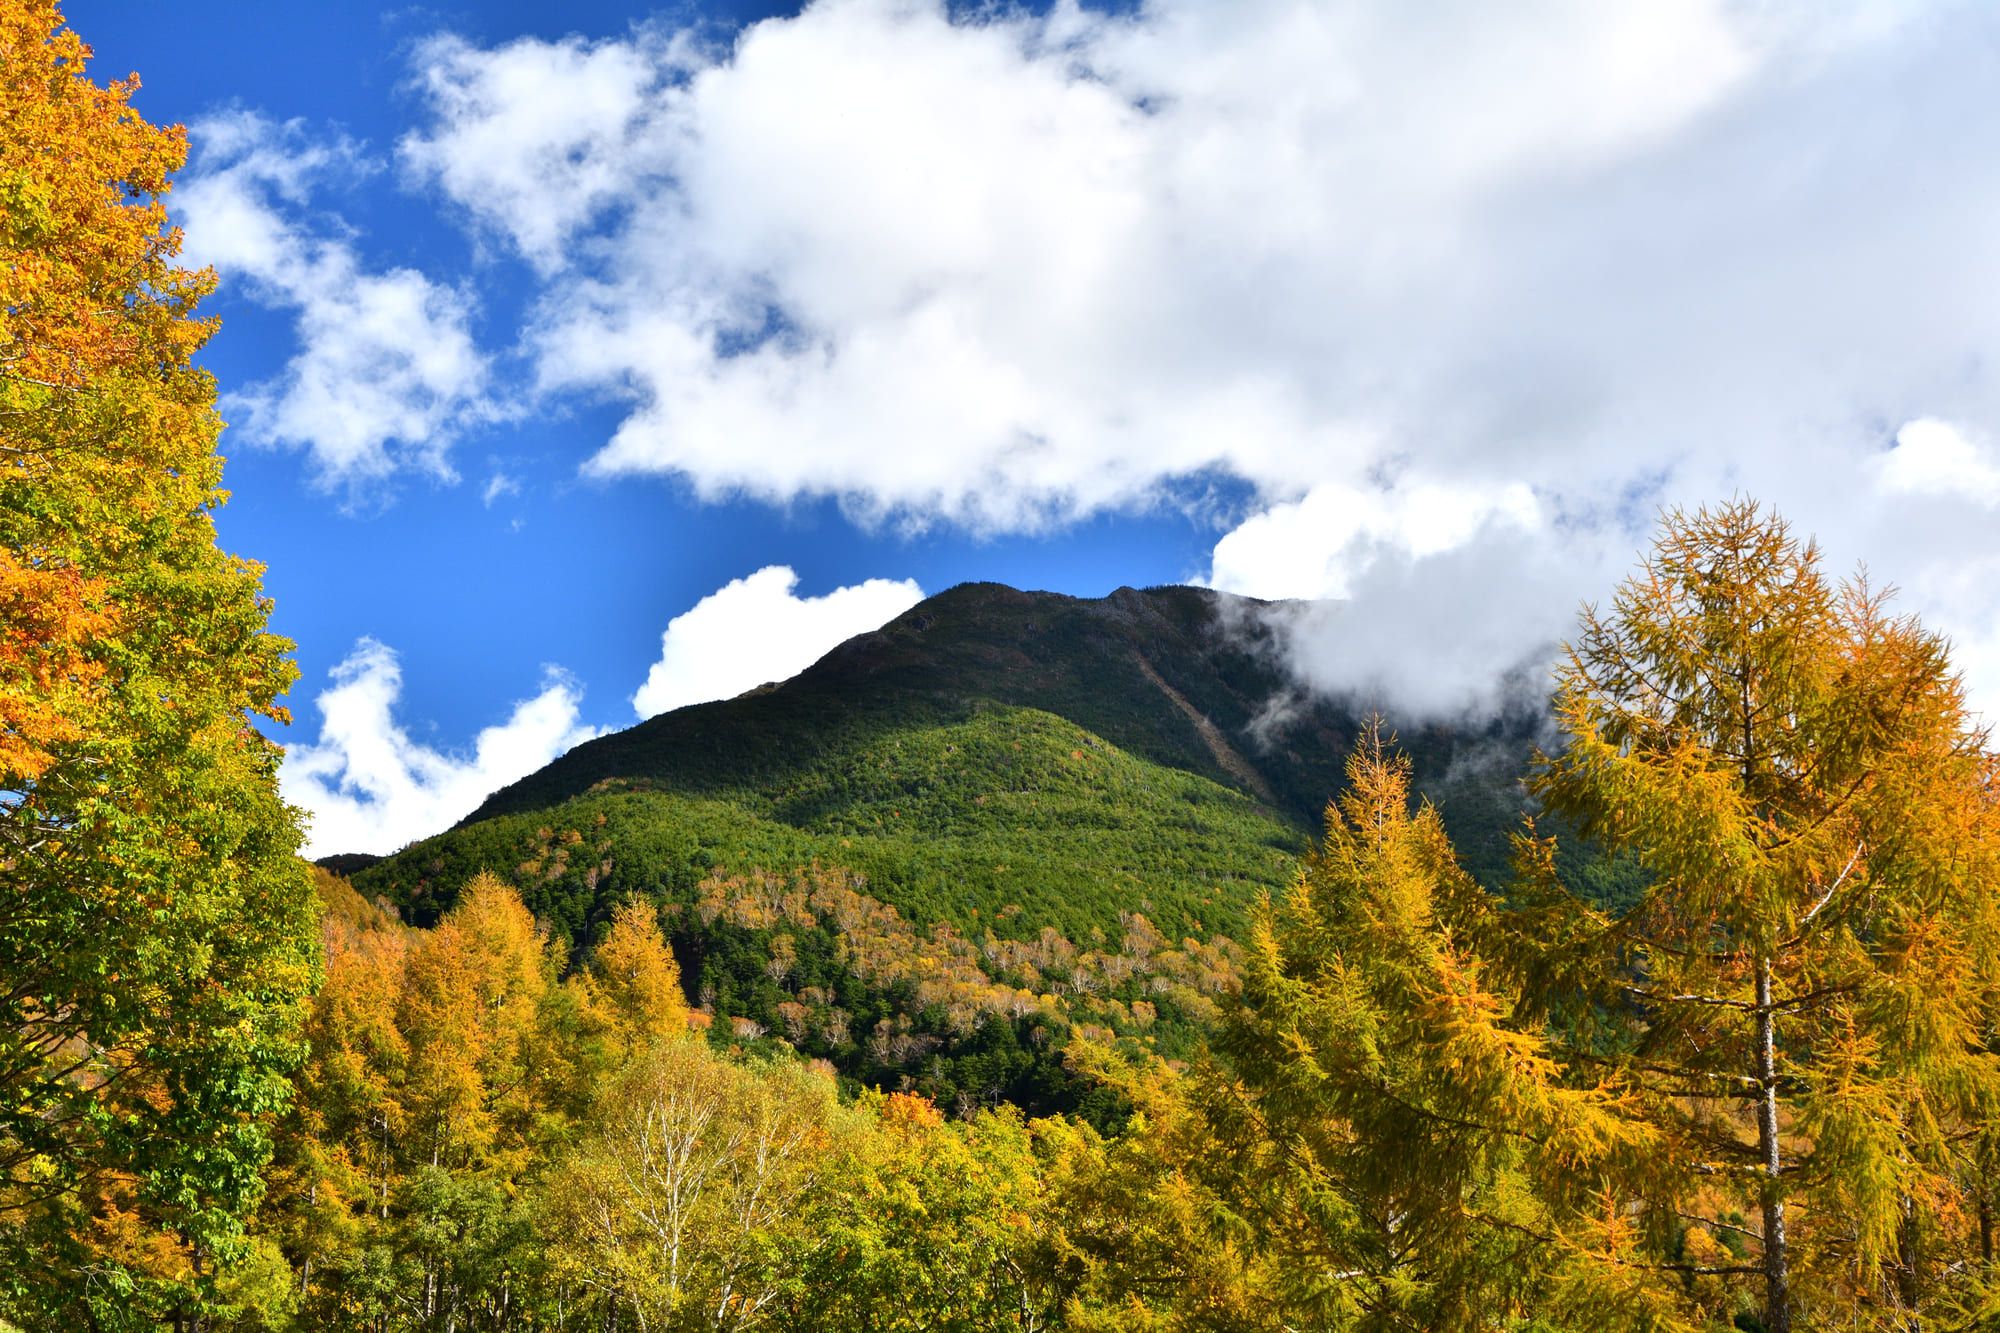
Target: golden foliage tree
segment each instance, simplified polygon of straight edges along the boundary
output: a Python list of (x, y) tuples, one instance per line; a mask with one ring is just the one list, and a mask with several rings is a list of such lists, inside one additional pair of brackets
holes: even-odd
[(554, 971), (540, 934), (512, 886), (483, 871), (466, 884), (454, 909), (410, 953), (405, 965), (398, 1026), (411, 1051), (401, 1100), (410, 1131), (422, 1139), (431, 1164), (462, 1164), (499, 1149), (523, 1150), (539, 1089), (525, 1060)]
[(1045, 1261), (1052, 1214), (1047, 1163), (1055, 1142), (1101, 1145), (1088, 1128), (1057, 1120), (1025, 1122), (1012, 1106), (980, 1111), (970, 1118), (947, 1121), (935, 1104), (914, 1094), (864, 1092), (864, 1131), (851, 1136), (841, 1172), (815, 1227), (819, 1242), (806, 1258), (788, 1316), (788, 1326), (853, 1329), (860, 1333), (901, 1333), (950, 1328), (1048, 1329), (1063, 1326), (1061, 1305), (1069, 1290), (1060, 1267)]
[(275, 701), (293, 678), (285, 641), (269, 634), (257, 567), (218, 551), (211, 514), (222, 501), (213, 382), (190, 359), (212, 329), (192, 313), (213, 277), (174, 266), (179, 243), (158, 199), (185, 154), (181, 131), (150, 126), (128, 106), (135, 80), (97, 86), (84, 73), (88, 51), (46, 0), (3, 0), (0, 4), (0, 521), (0, 991), (0, 1309), (33, 1322), (121, 1327), (196, 1298), (237, 1247), (238, 1216), (255, 1199), (266, 1144), (261, 1122), (285, 1098), (298, 1001), (313, 981), (311, 902), (296, 816), (276, 795), (277, 751), (248, 724), (253, 715), (283, 716)]
[(1368, 736), (1352, 758), (1349, 787), (1284, 901), (1261, 914), (1238, 1008), (1223, 1023), (1216, 1062), (1183, 1079), (1082, 1052), (1140, 1108), (1135, 1132), (1107, 1150), (1076, 1144), (1056, 1237), (1098, 1298), (1090, 1326), (1110, 1328), (1715, 1328), (1971, 1326), (1994, 1313), (1990, 1170), (2000, 1072), (1990, 1038), (1996, 1016), (1995, 765), (1939, 638), (1859, 581), (1835, 586), (1777, 518), (1744, 503), (1666, 518), (1656, 549), (1606, 614), (1590, 610), (1560, 676), (1559, 717), (1568, 741), (1537, 784), (1549, 811), (1599, 855), (1630, 859), (1646, 879), (1637, 904), (1614, 914), (1572, 893), (1559, 873), (1554, 839), (1523, 838), (1520, 880), (1496, 898), (1462, 873), (1432, 810), (1410, 811), (1406, 770)]
[(676, 961), (660, 929), (657, 910), (648, 902), (634, 901), (617, 909), (610, 932), (594, 952), (594, 971), (578, 977), (587, 1019), (612, 1039), (622, 1057), (631, 1058), (660, 1040), (686, 1032), (688, 1024), (688, 1009)]
[(1184, 1168), (1237, 1223), (1236, 1233), (1211, 1240), (1254, 1255), (1262, 1280), (1232, 1296), (1252, 1326), (1473, 1329), (1532, 1316), (1547, 1328), (1655, 1327), (1668, 1304), (1660, 1292), (1628, 1275), (1638, 1241), (1601, 1188), (1652, 1143), (1649, 1128), (1628, 1121), (1621, 1099), (1592, 1080), (1574, 1081), (1479, 944), (1492, 901), (1457, 863), (1434, 808), (1411, 811), (1408, 768), (1371, 730), (1349, 758), (1347, 787), (1282, 903), (1266, 907), (1256, 923), (1241, 1007), (1225, 1023), (1218, 1045), (1226, 1060), (1204, 1070), (1187, 1092), (1202, 1113), (1181, 1128)]
[(1859, 580), (1836, 586), (1821, 572), (1817, 551), (1752, 502), (1666, 516), (1656, 547), (1606, 611), (1589, 610), (1560, 675), (1559, 714), (1568, 744), (1537, 785), (1549, 809), (1608, 853), (1634, 856), (1651, 880), (1638, 904), (1613, 917), (1561, 891), (1550, 843), (1532, 844), (1512, 913), (1518, 977), (1542, 1015), (1573, 1037), (1566, 1058), (1621, 1088), (1663, 1143), (1633, 1199), (1709, 1284), (1725, 1287), (1755, 1277), (1763, 1327), (1906, 1327), (1961, 1291), (1971, 1266), (1967, 1151), (1992, 1115), (2000, 1072), (1989, 1045), (1996, 919), (1989, 759), (1942, 640)]

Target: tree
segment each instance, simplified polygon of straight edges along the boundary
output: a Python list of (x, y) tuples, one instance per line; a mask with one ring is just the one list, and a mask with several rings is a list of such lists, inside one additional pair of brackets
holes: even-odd
[(1394, 1327), (1910, 1327), (1948, 1315), (1965, 1328), (2000, 1311), (1992, 1271), (1991, 1172), (2000, 1069), (1989, 1037), (2000, 1014), (1995, 765), (1940, 639), (1859, 580), (1835, 587), (1778, 519), (1742, 503), (1666, 519), (1657, 547), (1605, 615), (1590, 609), (1560, 675), (1557, 705), (1567, 743), (1536, 783), (1549, 814), (1593, 855), (1634, 862), (1642, 881), (1636, 904), (1610, 911), (1569, 891), (1551, 838), (1522, 837), (1519, 879), (1498, 897), (1464, 875), (1431, 809), (1410, 810), (1406, 768), (1369, 735), (1351, 756), (1349, 786), (1283, 902), (1260, 912), (1239, 1008), (1224, 1017), (1215, 1059), (1179, 1080), (1102, 1065), (1144, 1112), (1082, 1189), (1124, 1199), (1119, 1226), (1068, 1205), (1060, 1234), (1088, 1288), (1127, 1300), (1119, 1328)]
[(1281, 905), (1266, 904), (1256, 920), (1241, 1006), (1226, 1019), (1216, 1045), (1223, 1059), (1200, 1072), (1188, 1092), (1202, 1114), (1181, 1129), (1205, 1139), (1183, 1166), (1236, 1222), (1218, 1241), (1255, 1255), (1263, 1270), (1244, 1322), (1271, 1327), (1478, 1329), (1533, 1313), (1544, 1328), (1656, 1327), (1668, 1322), (1669, 1298), (1630, 1266), (1636, 1242), (1602, 1188), (1649, 1146), (1650, 1129), (1627, 1120), (1620, 1097), (1591, 1080), (1575, 1081), (1533, 1021), (1524, 1021), (1503, 969), (1483, 955), (1480, 939), (1493, 902), (1458, 864), (1433, 807), (1411, 811), (1408, 768), (1371, 728), (1349, 757), (1347, 786)]
[(296, 1262), (295, 1286), (320, 1326), (334, 1326), (334, 1314), (319, 1298), (329, 1275), (352, 1269), (373, 1228), (386, 1219), (397, 1170), (392, 1148), (402, 1140), (405, 1116), (399, 1091), (407, 1075), (410, 1046), (396, 1022), (408, 952), (416, 934), (380, 908), (363, 900), (344, 879), (316, 868), (315, 881), (323, 902), (324, 977), (305, 1026), (310, 1056), (296, 1076), (296, 1096), (274, 1134), (274, 1156), (256, 1226), (265, 1238), (273, 1238)]
[(536, 1271), (531, 1203), (570, 1127), (565, 1105), (576, 1096), (560, 1048), (576, 1036), (566, 992), (555, 985), (549, 943), (512, 888), (483, 871), (472, 878), (434, 931), (408, 929), (380, 906), (368, 904), (342, 879), (320, 872), (326, 976), (307, 1025), (312, 1052), (299, 1077), (299, 1098), (279, 1127), (279, 1156), (258, 1230), (285, 1250), (306, 1315), (315, 1327), (506, 1329), (532, 1317)]
[(923, 1330), (1013, 1329), (1033, 1333), (1062, 1326), (1059, 1294), (1035, 1253), (1049, 1221), (1036, 1138), (1051, 1131), (1066, 1139), (1075, 1134), (1095, 1142), (1086, 1125), (1079, 1130), (1059, 1121), (1025, 1123), (1014, 1107), (979, 1111), (972, 1119), (947, 1122), (933, 1102), (914, 1094), (868, 1092), (861, 1104), (874, 1114), (815, 1229), (819, 1235), (786, 1321), (789, 1327), (841, 1328), (860, 1333), (918, 1333)]
[(620, 1059), (631, 1059), (656, 1042), (687, 1031), (688, 1010), (677, 963), (660, 930), (658, 912), (651, 903), (635, 900), (617, 909), (610, 932), (594, 952), (594, 973), (580, 973), (575, 979), (585, 1020), (610, 1039)]
[(2000, 1072), (1988, 1044), (1996, 937), (1992, 766), (1941, 637), (1890, 611), (1862, 577), (1835, 587), (1781, 520), (1747, 501), (1665, 518), (1655, 549), (1605, 613), (1590, 607), (1559, 675), (1558, 713), (1568, 743), (1536, 784), (1546, 807), (1606, 853), (1636, 856), (1651, 882), (1639, 903), (1614, 917), (1570, 898), (1555, 880), (1552, 840), (1527, 845), (1526, 875), (1511, 908), (1515, 973), (1534, 1014), (1570, 1036), (1565, 1058), (1612, 1081), (1662, 1139), (1653, 1172), (1634, 1187), (1661, 1240), (1696, 1250), (1686, 1268), (1706, 1284), (1761, 1278), (1762, 1326), (1773, 1333), (1836, 1322), (1898, 1327), (1949, 1296), (1969, 1245), (1969, 1152), (1996, 1106)]
[(838, 1106), (831, 1077), (790, 1061), (759, 1068), (726, 1060), (693, 1035), (657, 1044), (620, 1074), (599, 1106), (592, 1131), (552, 1185), (548, 1232), (562, 1273), (634, 1315), (640, 1328), (739, 1330), (771, 1326), (818, 1236), (813, 1213), (858, 1116)]
[(268, 1147), (262, 1122), (285, 1099), (301, 999), (314, 982), (313, 901), (299, 848), (299, 818), (276, 793), (277, 750), (249, 725), (253, 716), (284, 717), (276, 701), (293, 677), (286, 642), (269, 633), (257, 567), (217, 550), (211, 513), (222, 503), (213, 381), (190, 360), (213, 328), (192, 313), (213, 277), (174, 266), (179, 243), (158, 199), (185, 154), (181, 131), (150, 126), (128, 107), (136, 79), (99, 87), (84, 75), (88, 51), (46, 0), (0, 0), (0, 760), (0, 1312), (36, 1325), (122, 1327), (189, 1306), (234, 1252)]
[(528, 1155), (543, 1087), (526, 1060), (554, 976), (545, 943), (513, 887), (482, 871), (466, 884), (450, 913), (409, 952), (397, 1025), (409, 1044), (408, 1080), (401, 1098), (416, 1157), (436, 1165), (468, 1165), (492, 1155)]

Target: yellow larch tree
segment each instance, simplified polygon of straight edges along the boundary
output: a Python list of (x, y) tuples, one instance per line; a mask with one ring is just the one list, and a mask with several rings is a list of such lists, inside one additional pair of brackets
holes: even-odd
[(1906, 1328), (1959, 1300), (1983, 1263), (1973, 1232), (1978, 1173), (1971, 1154), (2000, 1099), (2000, 1066), (1991, 1047), (1997, 920), (1991, 760), (1944, 641), (1859, 579), (1837, 585), (1822, 573), (1817, 550), (1756, 504), (1742, 501), (1666, 517), (1654, 549), (1606, 610), (1589, 609), (1559, 676), (1558, 711), (1567, 742), (1536, 787), (1551, 812), (1606, 853), (1635, 857), (1650, 882), (1636, 906), (1613, 916), (1569, 896), (1558, 882), (1552, 842), (1531, 843), (1510, 910), (1517, 979), (1537, 1016), (1568, 1037), (1567, 1058), (1624, 1091), (1662, 1144), (1630, 1200), (1703, 1285), (1735, 1290), (1771, 1333), (1809, 1327)]
[(610, 931), (594, 951), (593, 968), (575, 977), (587, 1021), (610, 1037), (621, 1058), (632, 1058), (657, 1041), (687, 1032), (688, 1008), (673, 954), (660, 929), (657, 910), (649, 903), (636, 900), (617, 909)]

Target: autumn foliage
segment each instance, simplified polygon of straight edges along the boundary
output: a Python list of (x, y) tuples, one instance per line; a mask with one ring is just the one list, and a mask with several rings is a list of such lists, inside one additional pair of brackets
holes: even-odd
[[(1861, 586), (1828, 584), (1812, 550), (1760, 509), (1669, 515), (1654, 556), (1606, 613), (1588, 612), (1556, 697), (1567, 743), (1543, 765), (1541, 825), (1522, 828), (1516, 878), (1499, 891), (1466, 873), (1434, 808), (1412, 798), (1409, 766), (1378, 727), (1349, 751), (1348, 783), (1285, 894), (1259, 904), (1248, 942), (1171, 940), (1138, 910), (1082, 942), (1045, 928), (1008, 937), (910, 921), (839, 866), (710, 875), (676, 893), (613, 899), (572, 938), (531, 914), (516, 883), (478, 872), (427, 931), (322, 872), (324, 975), (262, 1205), (207, 1306), (219, 1329), (1061, 1329), (1150, 1333), (1489, 1328), (1696, 1331), (1755, 1328), (1976, 1326), (2000, 1308), (1992, 1251), (1995, 1057), (1994, 766), (1940, 641)], [(957, 1041), (1007, 1049), (1018, 1024), (1059, 1053), (1065, 1086), (1090, 1096), (1038, 1117), (972, 1079), (942, 1076)], [(93, 1244), (135, 1266), (180, 1255), (114, 1185), (94, 1196)], [(1616, 908), (1578, 894), (1560, 871), (1565, 839), (1636, 865), (1639, 894)], [(611, 861), (603, 840), (552, 825), (536, 841)], [(1194, 1047), (1161, 1046), (1168, 1012)]]
[(158, 198), (186, 153), (181, 131), (152, 127), (128, 108), (136, 79), (98, 86), (83, 74), (87, 48), (60, 23), (52, 4), (8, 3), (0, 14), (0, 114), (7, 128), (0, 143), (0, 396), (0, 463), (7, 502), (0, 517), (0, 772), (36, 778), (54, 761), (49, 745), (82, 738), (109, 670), (104, 647), (122, 624), (110, 564), (129, 557), (141, 536), (134, 521), (159, 523), (176, 502), (195, 514), (209, 508), (216, 472), (212, 388), (190, 360), (212, 329), (191, 314), (212, 279), (174, 266), (179, 241)]
[[(1782, 521), (1748, 501), (1664, 517), (1656, 546), (1606, 609), (1588, 608), (1556, 676), (1560, 743), (1542, 762), (1510, 881), (1476, 881), (1379, 727), (1348, 753), (1347, 785), (1285, 890), (1258, 903), (1245, 945), (1156, 925), (1134, 844), (1089, 904), (1037, 890), (1083, 884), (1080, 859), (993, 858), (982, 883), (1024, 900), (921, 923), (872, 893), (860, 872), (799, 857), (711, 872), (696, 842), (670, 878), (625, 879), (604, 810), (581, 803), (508, 848), (497, 873), (435, 862), (407, 890), (429, 928), (298, 859), (299, 819), (276, 795), (277, 750), (256, 731), (292, 678), (254, 567), (217, 550), (212, 515), (223, 499), (213, 383), (191, 360), (212, 330), (194, 311), (212, 276), (183, 269), (161, 201), (185, 144), (130, 109), (134, 81), (97, 85), (52, 2), (0, 0), (0, 1328), (449, 1331), (774, 1329), (1169, 1331), (1981, 1328), (2000, 1318), (1994, 1232), (2000, 1158), (2000, 769), (1941, 640), (1860, 578), (1837, 583)], [(1071, 790), (1141, 792), (1147, 774), (1015, 722), (959, 725), (951, 742), (871, 753), (865, 794), (893, 820), (964, 781), (975, 741), (1011, 768), (1034, 745)], [(1177, 917), (1200, 931), (1212, 842), (1259, 825), (1225, 802), (1223, 819), (1148, 824), (1154, 855), (1180, 857)], [(978, 810), (979, 859), (1034, 826), (1045, 849), (1080, 847), (1067, 804), (1023, 789)], [(1575, 864), (1620, 865), (1633, 892), (1615, 903), (1579, 893)]]
[[(1723, 1313), (1750, 1302), (1772, 1332), (1825, 1325), (1900, 1327), (1957, 1307), (1977, 1285), (1964, 1278), (1990, 1259), (1990, 1224), (1969, 1225), (1988, 1206), (1985, 1145), (2000, 1078), (1990, 1038), (2000, 920), (1994, 905), (1996, 834), (1992, 758), (1943, 640), (1862, 579), (1829, 580), (1814, 547), (1750, 501), (1665, 518), (1656, 547), (1607, 610), (1589, 609), (1559, 676), (1558, 711), (1568, 742), (1538, 784), (1550, 811), (1608, 851), (1634, 856), (1652, 881), (1637, 905), (1612, 917), (1560, 892), (1548, 843), (1527, 842), (1509, 949), (1529, 1012), (1568, 1030), (1567, 1057), (1619, 1087), (1664, 1143), (1639, 1199), (1654, 1235), (1679, 1245), (1705, 1308)], [(1755, 1241), (1755, 1258), (1736, 1259), (1723, 1242), (1739, 1235)]]
[(96, 85), (84, 70), (88, 52), (49, 3), (0, 2), (0, 518), (0, 1001), (0, 1307), (39, 1326), (141, 1328), (214, 1295), (216, 1274), (242, 1255), (241, 1217), (255, 1202), (267, 1146), (264, 1122), (288, 1095), (299, 999), (313, 984), (310, 888), (297, 860), (298, 819), (276, 796), (276, 751), (249, 724), (254, 715), (282, 716), (275, 700), (292, 679), (284, 641), (269, 634), (257, 568), (218, 551), (211, 513), (222, 501), (213, 382), (190, 358), (212, 329), (193, 314), (212, 277), (180, 268), (160, 197), (185, 152), (180, 130), (152, 127), (129, 107), (134, 81)]

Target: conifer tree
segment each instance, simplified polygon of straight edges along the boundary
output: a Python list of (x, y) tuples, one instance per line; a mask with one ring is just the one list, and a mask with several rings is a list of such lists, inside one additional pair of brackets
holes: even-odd
[(1214, 1146), (1190, 1166), (1249, 1228), (1245, 1246), (1263, 1256), (1267, 1286), (1255, 1294), (1273, 1327), (1477, 1329), (1533, 1315), (1549, 1328), (1673, 1327), (1671, 1296), (1630, 1263), (1637, 1240), (1601, 1188), (1651, 1145), (1651, 1129), (1631, 1121), (1621, 1100), (1588, 1080), (1575, 1084), (1533, 1023), (1521, 1023), (1503, 972), (1482, 956), (1478, 942), (1492, 902), (1457, 863), (1435, 808), (1410, 809), (1409, 768), (1371, 729), (1349, 759), (1348, 784), (1284, 901), (1257, 919), (1241, 1008), (1226, 1022), (1219, 1044), (1227, 1065), (1212, 1068), (1195, 1088)]
[(1967, 1256), (1969, 1148), (1990, 1118), (2000, 1084), (1987, 1037), (1995, 930), (1989, 762), (1944, 642), (1859, 579), (1835, 586), (1781, 520), (1748, 501), (1667, 516), (1655, 548), (1605, 612), (1589, 608), (1559, 676), (1558, 709), (1567, 744), (1537, 784), (1547, 808), (1607, 854), (1634, 856), (1651, 880), (1640, 902), (1619, 916), (1594, 911), (1561, 891), (1551, 841), (1529, 843), (1511, 910), (1513, 972), (1537, 1014), (1569, 1037), (1566, 1059), (1621, 1090), (1659, 1141), (1651, 1167), (1626, 1185), (1697, 1287), (1754, 1282), (1768, 1333), (1828, 1325), (1900, 1327), (1948, 1297)]
[(660, 930), (657, 910), (651, 903), (638, 899), (617, 909), (611, 929), (594, 953), (594, 971), (577, 977), (586, 1019), (610, 1038), (620, 1059), (631, 1059), (653, 1043), (687, 1031), (688, 1009), (676, 961)]

